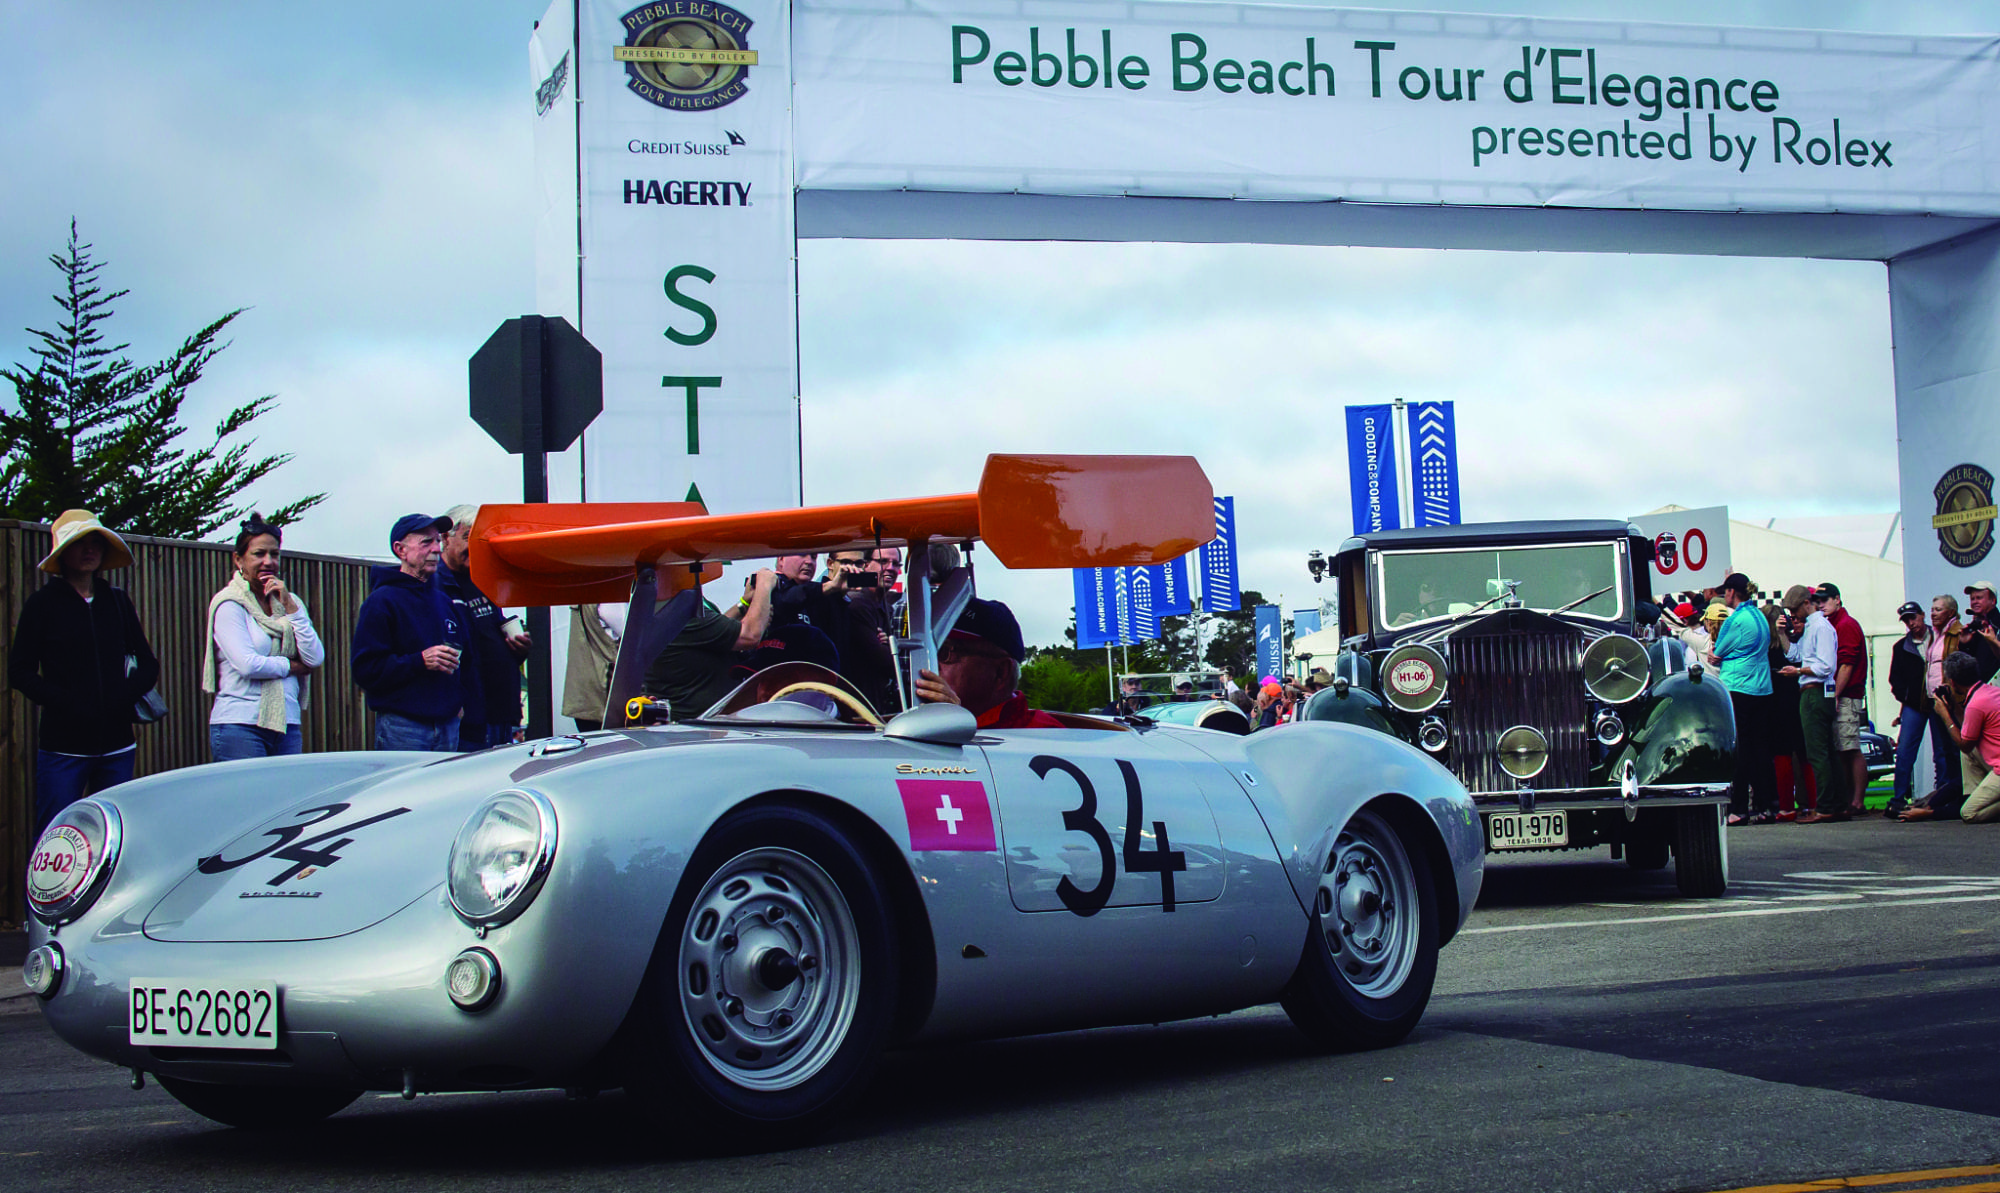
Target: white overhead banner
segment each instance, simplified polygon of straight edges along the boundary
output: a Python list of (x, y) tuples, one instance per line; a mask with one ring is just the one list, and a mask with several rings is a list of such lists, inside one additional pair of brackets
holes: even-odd
[[(559, 30), (574, 16), (573, 91), (581, 111), (568, 134), (546, 113), (537, 120), (537, 161), (545, 166), (544, 191), (555, 191), (567, 135), (581, 230), (568, 261), (561, 260), (559, 230), (541, 236), (538, 288), (545, 313), (569, 316), (604, 356), (604, 411), (585, 435), (583, 488), (592, 501), (702, 499), (716, 513), (795, 506), (800, 498), (789, 8), (782, 0), (664, 0), (658, 3), (557, 0), (541, 26)], [(530, 55), (552, 77), (551, 49), (539, 28)], [(563, 307), (563, 271), (575, 273), (576, 310)]]
[(1076, 1), (1062, 3), (800, 0), (793, 28), (801, 188), (1568, 206), (1740, 211), (2000, 214), (2000, 41), (1245, 5)]

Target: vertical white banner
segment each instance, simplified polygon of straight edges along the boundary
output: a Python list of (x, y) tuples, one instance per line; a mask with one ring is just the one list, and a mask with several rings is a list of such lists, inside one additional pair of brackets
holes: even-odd
[(604, 410), (585, 436), (584, 486), (591, 501), (701, 499), (716, 513), (798, 505), (800, 468), (788, 14), (786, 0), (671, 0), (642, 4), (581, 0), (575, 65), (580, 189), (581, 246), (579, 327), (604, 356)]

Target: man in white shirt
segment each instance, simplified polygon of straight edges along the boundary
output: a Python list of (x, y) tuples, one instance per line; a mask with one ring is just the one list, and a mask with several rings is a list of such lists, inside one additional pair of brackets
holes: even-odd
[(1799, 713), (1807, 759), (1813, 771), (1817, 790), (1816, 811), (1799, 816), (1800, 824), (1851, 819), (1845, 769), (1835, 765), (1837, 757), (1834, 732), (1834, 686), (1837, 669), (1838, 635), (1830, 620), (1818, 609), (1822, 601), (1816, 590), (1799, 596), (1791, 611), (1795, 619), (1809, 607), (1813, 610), (1805, 619), (1804, 630), (1786, 654), (1791, 664), (1781, 669), (1781, 674), (1798, 677), (1800, 698)]

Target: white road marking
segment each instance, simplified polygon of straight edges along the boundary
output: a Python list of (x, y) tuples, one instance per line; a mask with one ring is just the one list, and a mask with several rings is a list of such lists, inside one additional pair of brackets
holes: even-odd
[(1575, 928), (1590, 928), (1618, 925), (1798, 914), (1859, 909), (2000, 901), (2000, 893), (1862, 902), (1824, 903), (1672, 915), (1662, 915), (1496, 926), (1462, 929), (1460, 935), (1489, 934)]

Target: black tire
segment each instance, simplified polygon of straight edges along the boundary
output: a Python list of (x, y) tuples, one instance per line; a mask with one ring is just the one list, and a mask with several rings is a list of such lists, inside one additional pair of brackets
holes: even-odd
[(158, 1075), (158, 1083), (179, 1102), (196, 1113), (228, 1126), (251, 1130), (280, 1130), (310, 1126), (344, 1109), (361, 1095), (361, 1090), (290, 1089), (281, 1087), (214, 1084)]
[(776, 1150), (805, 1144), (864, 1087), (895, 1027), (899, 956), (888, 894), (855, 841), (836, 823), (808, 809), (761, 804), (738, 810), (719, 821), (692, 858), (663, 928), (632, 1022), (636, 1048), (627, 1090), (687, 1126), (687, 1139), (702, 1150)]
[(1629, 867), (1638, 871), (1657, 871), (1665, 868), (1670, 861), (1671, 845), (1667, 836), (1648, 833), (1627, 840), (1624, 845), (1625, 858)]
[(1363, 809), (1343, 829), (1321, 867), (1322, 877), (1302, 960), (1279, 1000), (1293, 1022), (1318, 1047), (1339, 1051), (1374, 1049), (1397, 1043), (1409, 1034), (1424, 1013), (1435, 981), (1439, 942), (1438, 896), (1427, 855), (1382, 815)]
[(1674, 836), (1675, 876), (1679, 893), (1688, 898), (1715, 898), (1724, 894), (1727, 887), (1727, 851), (1720, 811), (1714, 806), (1678, 808)]

